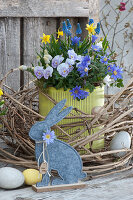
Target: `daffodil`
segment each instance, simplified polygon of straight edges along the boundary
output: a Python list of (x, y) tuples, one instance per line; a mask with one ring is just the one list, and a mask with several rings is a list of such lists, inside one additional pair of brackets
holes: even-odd
[(44, 44), (49, 43), (50, 43), (50, 37), (52, 36), (48, 35), (45, 35), (43, 32), (43, 37), (39, 37), (42, 39), (42, 43), (46, 43)]
[(102, 38), (101, 36), (100, 41), (103, 41), (103, 37)]
[(91, 36), (91, 34), (94, 35), (95, 33), (96, 26), (93, 26), (93, 22), (92, 24), (88, 25), (90, 24), (86, 24), (86, 30), (88, 30), (88, 32)]
[(3, 92), (1, 88), (0, 91), (0, 98), (3, 94)]
[(63, 31), (59, 31), (58, 29), (58, 34), (57, 38), (60, 38), (58, 37), (63, 36)]

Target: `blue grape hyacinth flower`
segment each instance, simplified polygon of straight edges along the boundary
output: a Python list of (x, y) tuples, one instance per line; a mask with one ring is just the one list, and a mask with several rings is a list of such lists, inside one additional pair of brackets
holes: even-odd
[(82, 30), (80, 26), (80, 23), (77, 23), (77, 27), (76, 32), (77, 35), (82, 33)]
[(62, 21), (62, 30), (66, 35), (68, 33), (68, 29), (67, 28), (65, 20), (63, 23)]
[(88, 24), (90, 25), (95, 22), (94, 21), (93, 19), (89, 19), (89, 23)]
[(72, 25), (70, 23), (69, 19), (67, 19), (67, 29), (69, 29), (69, 31), (72, 27)]
[(96, 34), (99, 34), (100, 32), (100, 23), (97, 23), (97, 26), (95, 30)]

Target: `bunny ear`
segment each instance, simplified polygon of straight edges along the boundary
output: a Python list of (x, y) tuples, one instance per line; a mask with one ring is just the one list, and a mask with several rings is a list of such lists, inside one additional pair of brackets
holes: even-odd
[(45, 123), (47, 123), (47, 125), (51, 127), (52, 126), (59, 122), (60, 121), (67, 115), (69, 114), (69, 113), (72, 109), (72, 107), (69, 107), (65, 109), (62, 111), (61, 111), (64, 106), (66, 102), (66, 99), (64, 99), (61, 101), (53, 107), (51, 111), (50, 111), (45, 119)]

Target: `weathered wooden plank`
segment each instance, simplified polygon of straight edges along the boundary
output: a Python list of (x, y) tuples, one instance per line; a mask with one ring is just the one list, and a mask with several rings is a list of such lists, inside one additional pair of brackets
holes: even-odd
[(14, 17), (69, 17), (89, 17), (89, 15), (94, 15), (92, 14), (97, 13), (97, 6), (98, 0), (51, 0), (25, 0), (26, 1), (20, 0), (0, 0), (0, 16), (7, 17), (5, 16)]
[[(0, 18), (0, 79), (11, 69), (18, 67), (20, 63), (20, 19), (18, 18)], [(18, 89), (19, 87), (19, 80), (20, 82), (19, 74), (19, 70), (18, 72), (11, 74), (6, 81), (6, 84), (12, 88), (14, 89)]]
[[(44, 32), (46, 34), (51, 34), (56, 32), (56, 19), (54, 18), (25, 18), (24, 21), (24, 53), (23, 57), (24, 65), (31, 66), (31, 64), (37, 65), (37, 56), (36, 52), (39, 52), (40, 48), (41, 41), (40, 37), (42, 37)], [(25, 73), (25, 85), (30, 78), (31, 80), (31, 76), (26, 71)]]
[(36, 192), (41, 193), (39, 192), (44, 192), (59, 191), (65, 190), (80, 189), (88, 187), (86, 186), (88, 185), (83, 182), (78, 182), (80, 183), (70, 184), (58, 185), (52, 186), (38, 187), (35, 186), (37, 185), (32, 185), (32, 189)]

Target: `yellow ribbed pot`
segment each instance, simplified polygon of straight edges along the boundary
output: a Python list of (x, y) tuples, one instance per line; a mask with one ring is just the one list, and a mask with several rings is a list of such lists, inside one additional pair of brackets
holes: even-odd
[[(72, 106), (81, 110), (86, 113), (91, 114), (91, 111), (93, 107), (98, 106), (103, 106), (104, 104), (104, 88), (98, 87), (85, 99), (80, 101), (76, 100), (74, 100), (69, 91), (69, 90), (66, 91), (62, 88), (58, 90), (52, 87), (49, 87), (45, 92), (51, 97), (57, 101), (58, 102), (64, 99), (67, 99), (66, 105), (68, 106)], [(44, 95), (40, 90), (39, 92), (39, 112), (42, 116), (46, 116), (51, 109), (53, 108), (54, 104), (46, 97)], [(98, 149), (103, 147), (104, 145), (104, 140), (102, 139), (100, 140), (94, 141), (92, 147), (94, 149)], [(63, 124), (77, 121), (77, 119), (64, 119), (58, 124)], [(95, 128), (93, 132), (95, 132), (99, 130), (99, 128)], [(70, 130), (73, 132), (77, 129), (77, 127)], [(85, 136), (89, 134), (88, 133), (87, 130), (84, 134)], [(89, 144), (85, 147), (89, 148)], [(88, 92), (90, 91), (88, 90), (84, 90)], [(76, 114), (75, 111), (71, 111)], [(78, 127), (81, 129), (82, 129), (82, 127)], [(56, 134), (58, 134), (57, 132)]]

